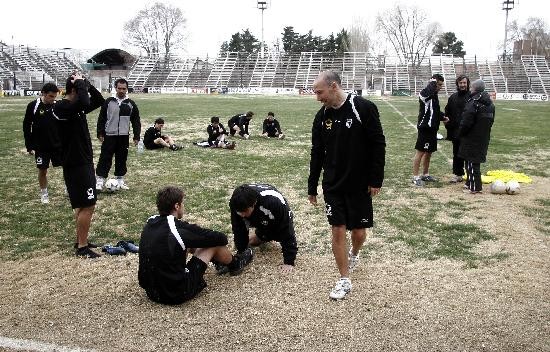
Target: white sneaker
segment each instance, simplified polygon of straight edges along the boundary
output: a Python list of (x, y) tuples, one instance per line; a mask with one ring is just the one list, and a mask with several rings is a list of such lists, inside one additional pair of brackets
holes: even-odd
[(97, 177), (96, 180), (96, 190), (98, 191), (102, 191), (104, 186), (104, 181), (105, 181), (103, 177)]
[(348, 267), (350, 272), (354, 272), (352, 271), (356, 268), (360, 261), (360, 251), (355, 255), (352, 254), (352, 248), (350, 248), (348, 255)]
[(336, 284), (335, 286), (330, 293), (329, 297), (334, 300), (340, 300), (344, 298), (347, 294), (351, 292), (352, 287), (351, 280), (348, 278), (341, 278)]
[(124, 179), (118, 179), (118, 181), (119, 189), (124, 190), (129, 190), (129, 187), (125, 184)]
[(48, 193), (42, 193), (41, 196), (41, 203), (44, 204), (48, 204), (49, 202), (49, 197)]
[(284, 139), (285, 137), (285, 135), (281, 133), (281, 135), (280, 133), (278, 138), (280, 139)]

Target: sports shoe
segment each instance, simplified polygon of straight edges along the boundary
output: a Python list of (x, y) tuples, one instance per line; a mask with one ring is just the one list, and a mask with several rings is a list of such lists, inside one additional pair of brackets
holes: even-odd
[(183, 149), (183, 147), (176, 144), (174, 144), (170, 146), (170, 149), (173, 151), (177, 151)]
[(352, 287), (351, 280), (348, 278), (341, 278), (336, 284), (334, 288), (332, 290), (329, 295), (330, 298), (334, 300), (340, 300), (344, 298), (347, 294), (351, 292)]
[(102, 247), (102, 252), (104, 252), (110, 255), (126, 255), (127, 253), (127, 251), (123, 248), (119, 246), (106, 245)]
[(78, 248), (76, 250), (75, 255), (78, 256), (92, 259), (95, 258), (101, 257), (101, 255), (97, 253), (96, 253), (89, 248), (89, 246), (84, 246), (86, 247)]
[(285, 135), (281, 133), (282, 134), (279, 134), (278, 138), (280, 139), (284, 139), (285, 137)]
[(44, 204), (48, 204), (49, 202), (49, 197), (48, 193), (42, 193), (41, 196), (41, 203)]
[(350, 272), (354, 272), (352, 271), (356, 268), (360, 261), (360, 252), (357, 253), (357, 255), (353, 255), (352, 250), (352, 248), (350, 248), (348, 255), (348, 267)]
[(121, 247), (122, 248), (128, 252), (134, 253), (138, 253), (139, 251), (139, 246), (135, 245), (136, 244), (132, 241), (119, 241), (116, 245), (117, 247)]
[(413, 185), (419, 187), (423, 187), (425, 184), (426, 183), (419, 178), (413, 178), (412, 181)]
[(229, 272), (229, 268), (228, 265), (226, 265), (218, 263), (214, 263), (214, 265), (216, 272), (217, 275), (223, 275)]
[(124, 179), (123, 178), (119, 178), (118, 180), (117, 178), (119, 189), (124, 190), (129, 190), (129, 188), (125, 183)]
[(459, 183), (463, 181), (463, 176), (455, 175), (454, 174), (452, 178), (451, 178), (449, 182), (452, 183)]
[(106, 180), (102, 177), (97, 177), (96, 180), (96, 190), (98, 191), (102, 191), (104, 186), (104, 181)]
[[(87, 247), (90, 248), (98, 248), (101, 246), (96, 244), (95, 244), (91, 242), (88, 242)], [(75, 242), (73, 247), (75, 248), (73, 249), (78, 249), (78, 244), (79, 243)]]
[(235, 255), (235, 259), (232, 263), (228, 265), (229, 269), (229, 272), (231, 276), (235, 276), (241, 274), (245, 267), (252, 261), (253, 257), (253, 252), (251, 248), (248, 248), (242, 252)]
[(437, 182), (437, 179), (433, 177), (430, 175), (422, 175), (421, 178), (422, 181), (429, 182)]

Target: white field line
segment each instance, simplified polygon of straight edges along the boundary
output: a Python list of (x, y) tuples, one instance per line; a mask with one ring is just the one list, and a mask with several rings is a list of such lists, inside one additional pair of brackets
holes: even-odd
[(503, 110), (514, 111), (518, 111), (518, 112), (522, 110), (518, 109), (512, 108), (502, 108)]
[(91, 352), (94, 350), (88, 350), (75, 347), (66, 347), (48, 343), (44, 343), (30, 340), (20, 339), (16, 339), (0, 336), (0, 347), (18, 350), (30, 351), (47, 352)]
[[(399, 115), (416, 131), (417, 130), (416, 125), (411, 122), (405, 115), (405, 114), (400, 111), (392, 104), (386, 99), (382, 99), (382, 101), (383, 101), (388, 105)], [(442, 156), (446, 159), (448, 163), (452, 165), (452, 158), (449, 158), (447, 154), (441, 150), (442, 143), (438, 143), (438, 150)]]

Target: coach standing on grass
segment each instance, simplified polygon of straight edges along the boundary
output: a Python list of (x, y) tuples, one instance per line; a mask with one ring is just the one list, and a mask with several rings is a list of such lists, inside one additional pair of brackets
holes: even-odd
[[(376, 105), (359, 96), (344, 93), (339, 75), (331, 71), (325, 71), (320, 74), (313, 84), (313, 89), (318, 101), (322, 102), (324, 106), (318, 111), (313, 122), (310, 170), (308, 181), (308, 198), (311, 204), (317, 205), (317, 188), (321, 170), (324, 170), (322, 183), (327, 219), (332, 228), (332, 249), (341, 278), (330, 293), (330, 298), (336, 300), (344, 298), (353, 288), (348, 274), (358, 264), (360, 252), (367, 235), (366, 229), (373, 227), (373, 216), (372, 197), (378, 194), (383, 183), (385, 160), (385, 140)], [(348, 252), (346, 234), (347, 230), (351, 230), (351, 247)]]
[(91, 258), (99, 257), (100, 255), (91, 250), (95, 245), (88, 243), (88, 234), (97, 198), (95, 188), (95, 175), (93, 161), (93, 152), (86, 114), (98, 108), (104, 103), (104, 99), (99, 91), (79, 73), (74, 73), (66, 80), (66, 93), (65, 98), (55, 104), (53, 113), (58, 123), (63, 153), (62, 158), (63, 174), (69, 197), (75, 215), (77, 241), (75, 245), (76, 249), (76, 255)]

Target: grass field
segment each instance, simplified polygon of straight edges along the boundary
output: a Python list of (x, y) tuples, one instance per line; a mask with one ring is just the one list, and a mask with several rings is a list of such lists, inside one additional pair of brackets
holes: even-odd
[[(131, 190), (112, 194), (100, 193), (90, 235), (91, 242), (114, 243), (122, 239), (138, 240), (146, 218), (156, 213), (154, 198), (159, 187), (168, 184), (180, 185), (186, 192), (186, 220), (231, 234), (228, 200), (234, 187), (244, 182), (265, 182), (275, 185), (288, 199), (295, 213), (295, 224), (299, 246), (296, 277), (303, 279), (299, 269), (318, 259), (328, 265), (329, 286), (311, 287), (326, 296), (336, 272), (332, 260), (329, 231), (322, 207), (311, 207), (307, 201), (307, 184), (312, 119), (320, 106), (313, 97), (291, 97), (136, 95), (134, 99), (140, 108), (143, 130), (158, 116), (166, 119), (165, 131), (186, 147), (180, 151), (147, 151), (137, 155), (135, 148), (130, 151), (126, 181)], [(516, 196), (501, 196), (484, 193), (478, 200), (462, 193), (460, 185), (450, 185), (452, 149), (450, 142), (440, 140), (439, 151), (432, 156), (431, 173), (441, 181), (422, 189), (412, 187), (410, 181), (418, 104), (415, 98), (373, 98), (379, 109), (387, 143), (385, 180), (381, 195), (375, 199), (375, 228), (362, 255), (366, 267), (381, 262), (395, 261), (430, 271), (443, 263), (451, 263), (453, 275), (473, 275), (471, 270), (493, 270), (522, 260), (511, 246), (502, 244), (518, 233), (509, 231), (517, 224), (528, 224), (531, 240), (544, 246), (539, 284), (548, 289), (549, 259), (547, 248), (550, 231), (550, 198), (548, 188), (550, 178), (549, 103), (498, 101), (487, 163), (482, 165), (482, 172), (492, 169), (511, 169), (534, 177), (533, 185), (522, 185), (522, 193)], [(0, 160), (1, 196), (0, 265), (5, 271), (41, 256), (54, 255), (68, 263), (73, 263), (74, 224), (69, 203), (64, 194), (61, 169), (49, 169), (50, 204), (42, 205), (39, 200), (37, 174), (33, 156), (26, 155), (22, 135), (22, 121), (25, 107), (30, 98), (0, 98)], [(251, 123), (252, 136), (250, 140), (238, 140), (235, 151), (196, 148), (192, 143), (206, 138), (206, 127), (211, 116), (218, 115), (225, 126), (230, 115), (249, 110), (257, 113)], [(283, 140), (266, 140), (260, 137), (261, 123), (268, 111), (274, 111), (287, 137)], [(540, 335), (548, 326), (548, 314), (543, 314), (532, 334), (540, 339), (534, 346), (549, 346), (550, 341)], [(99, 144), (95, 136), (96, 112), (88, 115), (94, 150), (94, 161), (98, 160)], [(481, 350), (482, 340), (473, 345), (452, 343), (447, 348)], [(268, 250), (264, 255), (273, 257), (274, 265), (280, 260), (278, 250)], [(498, 336), (493, 336), (489, 350), (501, 350)], [(216, 296), (209, 294), (198, 299), (208, 306)], [(125, 258), (125, 265), (135, 269), (136, 256)], [(218, 278), (213, 278), (215, 290), (225, 283)], [(109, 258), (101, 258), (97, 267), (104, 267)], [(118, 263), (114, 258), (108, 266), (115, 271)], [(431, 345), (421, 345), (437, 351), (436, 338)], [(361, 342), (364, 338), (355, 338), (347, 346)], [(547, 296), (541, 303), (544, 308), (550, 305)], [(130, 283), (137, 292), (135, 276)], [(516, 347), (525, 347), (527, 342), (520, 341)], [(7, 335), (9, 330), (0, 329), (0, 335)], [(23, 331), (14, 335), (29, 338)], [(15, 299), (8, 292), (3, 299)], [(496, 218), (505, 213), (502, 223)], [(441, 97), (442, 107), (447, 100)]]

